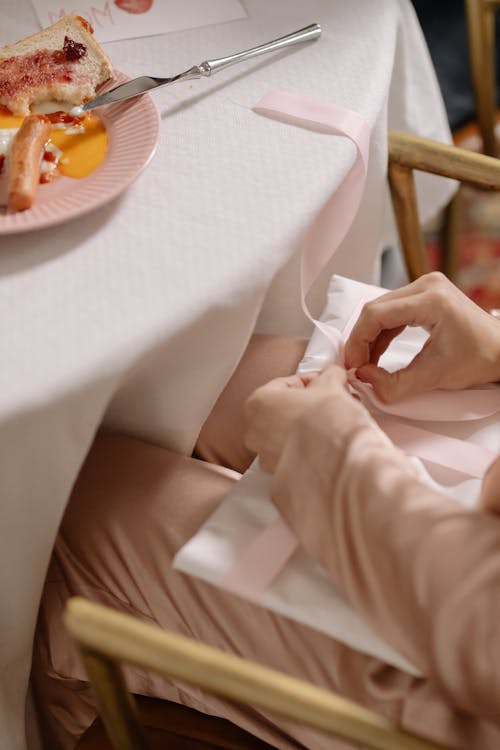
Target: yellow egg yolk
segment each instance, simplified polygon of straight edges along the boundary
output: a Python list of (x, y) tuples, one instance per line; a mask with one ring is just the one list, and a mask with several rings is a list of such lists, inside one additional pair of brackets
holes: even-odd
[[(59, 149), (62, 153), (58, 166), (58, 171), (63, 175), (73, 178), (83, 178), (90, 174), (103, 162), (108, 146), (108, 139), (105, 127), (99, 118), (94, 114), (88, 113), (80, 120), (84, 132), (71, 132), (73, 126), (69, 123), (66, 130), (59, 125), (53, 125), (49, 142)], [(0, 106), (0, 129), (19, 128), (23, 120), (23, 116), (14, 116), (5, 108)]]

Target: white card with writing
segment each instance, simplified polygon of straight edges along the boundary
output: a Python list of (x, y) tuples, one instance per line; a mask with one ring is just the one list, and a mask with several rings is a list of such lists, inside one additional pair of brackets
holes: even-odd
[(93, 27), (96, 38), (99, 42), (105, 42), (123, 39), (155, 35), (185, 29), (220, 23), (243, 18), (247, 15), (239, 0), (92, 0), (88, 2), (81, 0), (74, 4), (63, 0), (31, 0), (42, 27), (50, 25), (67, 13), (74, 12), (88, 20)]

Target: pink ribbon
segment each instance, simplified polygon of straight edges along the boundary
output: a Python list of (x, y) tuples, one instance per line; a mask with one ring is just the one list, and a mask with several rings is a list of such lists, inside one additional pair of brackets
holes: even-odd
[(497, 454), (482, 446), (419, 428), (413, 425), (409, 425), (390, 416), (382, 415), (376, 415), (375, 420), (392, 442), (408, 455), (415, 456), (428, 463), (434, 464), (455, 470), (466, 476), (481, 479), (493, 461), (497, 458)]
[(389, 405), (382, 402), (375, 394), (371, 386), (362, 382), (354, 376), (350, 376), (350, 383), (356, 390), (367, 406), (374, 406), (379, 410), (387, 414), (420, 421), (459, 422), (477, 420), (492, 416), (500, 411), (500, 389), (496, 387), (481, 389), (466, 389), (458, 391), (451, 391), (437, 390), (399, 400), (396, 404)]
[(258, 602), (262, 594), (289, 559), (297, 547), (298, 543), (296, 537), (280, 516), (279, 516), (261, 532), (252, 541), (225, 575), (219, 585), (229, 592), (234, 593), (251, 601)]
[(357, 213), (365, 187), (367, 171), (371, 130), (365, 120), (356, 112), (334, 104), (283, 91), (273, 90), (265, 95), (254, 107), (254, 111), (280, 121), (328, 134), (344, 136), (351, 140), (356, 148), (356, 158), (350, 170), (338, 190), (334, 192), (322, 208), (312, 224), (305, 238), (301, 258), (301, 303), (305, 314), (332, 342), (341, 351), (343, 341), (336, 330), (311, 316), (306, 303), (306, 296), (315, 280), (344, 239)]
[[(383, 294), (385, 290), (368, 286), (363, 297), (348, 320), (343, 332), (314, 319), (307, 308), (306, 296), (315, 280), (340, 245), (351, 225), (359, 208), (366, 181), (370, 135), (370, 128), (360, 115), (340, 106), (281, 91), (271, 91), (262, 98), (254, 108), (257, 112), (281, 121), (318, 131), (348, 137), (356, 146), (355, 162), (339, 188), (324, 205), (306, 236), (301, 258), (301, 301), (304, 312), (335, 346), (333, 360), (343, 364), (343, 344), (366, 302)], [(375, 417), (379, 425), (394, 443), (407, 453), (423, 460), (449, 468), (471, 477), (482, 478), (496, 454), (483, 447), (406, 424), (400, 418), (430, 421), (454, 421), (477, 420), (500, 412), (500, 388), (470, 389), (458, 392), (436, 391), (402, 400), (394, 405), (386, 405), (377, 398), (369, 385), (362, 383), (350, 372), (348, 381), (368, 406), (382, 412)], [(280, 516), (251, 542), (220, 582), (223, 588), (253, 601), (258, 601), (297, 548), (297, 540)]]

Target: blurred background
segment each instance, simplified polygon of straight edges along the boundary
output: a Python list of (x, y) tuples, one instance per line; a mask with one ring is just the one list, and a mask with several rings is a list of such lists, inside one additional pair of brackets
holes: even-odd
[[(500, 47), (500, 17), (496, 10), (498, 3), (493, 0), (412, 0), (425, 37), (442, 92), (455, 145), (498, 156), (500, 113), (497, 109), (500, 98), (500, 64), (496, 52)], [(500, 194), (463, 187), (452, 206), (425, 229), (426, 247), (431, 268), (442, 270), (476, 302), (486, 309), (500, 308)]]

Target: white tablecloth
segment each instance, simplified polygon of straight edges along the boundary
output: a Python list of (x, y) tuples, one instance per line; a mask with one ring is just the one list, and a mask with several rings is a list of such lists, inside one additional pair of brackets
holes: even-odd
[[(200, 426), (237, 363), (253, 330), (305, 333), (310, 329), (299, 307), (298, 260), (302, 236), (319, 209), (343, 179), (354, 159), (354, 148), (347, 139), (304, 130), (256, 115), (251, 108), (269, 89), (277, 88), (329, 100), (360, 112), (373, 128), (367, 192), (354, 225), (329, 269), (365, 281), (378, 281), (378, 258), (381, 246), (392, 238), (385, 185), (387, 125), (443, 140), (449, 139), (443, 107), (420, 31), (408, 0), (244, 0), (249, 19), (161, 36), (111, 43), (106, 46), (116, 68), (130, 75), (168, 75), (207, 59), (242, 49), (317, 21), (325, 29), (320, 41), (238, 66), (209, 79), (159, 90), (154, 96), (162, 117), (159, 150), (145, 172), (121, 198), (85, 217), (36, 233), (0, 237), (0, 530), (0, 748), (23, 749), (23, 703), (29, 672), (31, 644), (40, 592), (53, 541), (70, 489), (100, 423), (184, 452), (190, 452)], [(2, 44), (37, 30), (37, 22), (29, 0), (0, 0)], [(421, 197), (424, 216), (449, 196), (451, 186), (428, 177)], [(315, 311), (322, 309), (322, 284), (316, 288)]]

